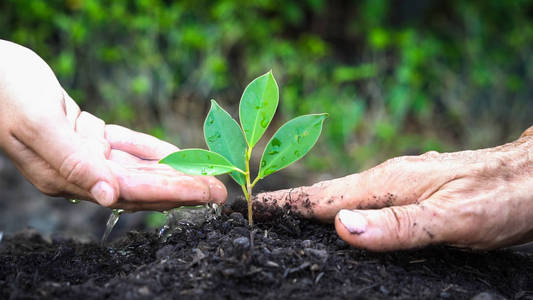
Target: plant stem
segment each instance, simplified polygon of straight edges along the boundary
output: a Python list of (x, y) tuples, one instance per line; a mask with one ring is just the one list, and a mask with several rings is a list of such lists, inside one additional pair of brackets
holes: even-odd
[[(248, 210), (248, 216), (249, 226), (253, 228), (253, 223), (252, 202), (252, 192), (253, 186), (250, 179), (250, 169), (249, 162), (251, 155), (252, 148), (248, 147), (245, 157), (246, 167), (245, 180), (246, 178), (246, 187), (242, 186), (241, 186), (247, 202)], [(255, 180), (254, 183), (255, 185)]]

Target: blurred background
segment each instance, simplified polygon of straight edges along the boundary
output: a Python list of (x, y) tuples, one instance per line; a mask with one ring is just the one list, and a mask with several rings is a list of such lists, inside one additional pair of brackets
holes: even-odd
[[(5, 0), (0, 2), (0, 37), (31, 48), (48, 62), (65, 88), (81, 107), (110, 123), (116, 123), (149, 133), (183, 147), (204, 147), (202, 125), (212, 97), (222, 104), (235, 118), (238, 114), (238, 103), (244, 87), (254, 78), (272, 69), (280, 87), (280, 104), (272, 131), (297, 114), (329, 112), (324, 132), (315, 149), (296, 165), (281, 172), (257, 188), (263, 190), (295, 186), (359, 171), (373, 166), (390, 157), (422, 153), (429, 150), (450, 151), (494, 146), (514, 139), (533, 122), (533, 1), (483, 1), (313, 0), (291, 1), (267, 0), (186, 0), (182, 1), (144, 0), (129, 1), (77, 0)], [(90, 204), (69, 205), (64, 199), (46, 200), (19, 176), (9, 161), (0, 156), (0, 229), (9, 232), (31, 225), (46, 233), (64, 231), (97, 235), (101, 233), (108, 211)], [(157, 225), (160, 218), (153, 214), (135, 214), (119, 224), (126, 229)], [(223, 178), (232, 189), (237, 187), (227, 178)]]

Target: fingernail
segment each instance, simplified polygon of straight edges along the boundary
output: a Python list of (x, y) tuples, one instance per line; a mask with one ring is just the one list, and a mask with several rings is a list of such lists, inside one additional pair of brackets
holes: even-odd
[(101, 181), (96, 184), (95, 184), (91, 190), (91, 194), (100, 205), (106, 206), (110, 206), (114, 203), (115, 199), (115, 192), (113, 188), (106, 182), (105, 181)]
[(367, 222), (363, 215), (354, 211), (344, 209), (339, 211), (338, 216), (341, 222), (350, 233), (357, 234), (361, 234), (365, 232), (367, 226)]

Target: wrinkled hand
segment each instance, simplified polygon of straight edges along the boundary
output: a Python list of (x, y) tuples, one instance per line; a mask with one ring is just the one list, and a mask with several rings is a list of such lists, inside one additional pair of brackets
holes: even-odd
[(78, 106), (61, 87), (52, 71), (42, 59), (30, 50), (12, 43), (0, 40), (0, 146), (29, 181), (45, 194), (90, 200), (104, 206), (129, 210), (164, 210), (183, 205), (190, 205), (210, 202), (223, 203), (227, 194), (224, 185), (213, 177), (201, 176), (188, 176), (178, 172), (165, 165), (158, 164), (158, 160), (179, 149), (150, 135), (139, 133), (117, 125), (107, 125), (101, 120), (86, 112), (81, 112)]
[(379, 251), (415, 248), (433, 244), (446, 244), (477, 249), (490, 249), (527, 242), (533, 240), (533, 126), (515, 142), (494, 148), (450, 153), (429, 152), (419, 156), (409, 156), (395, 158), (367, 171), (342, 178), (321, 182), (311, 186), (260, 194), (256, 200), (290, 207), (306, 216), (326, 221), (334, 221), (339, 236), (353, 246)]

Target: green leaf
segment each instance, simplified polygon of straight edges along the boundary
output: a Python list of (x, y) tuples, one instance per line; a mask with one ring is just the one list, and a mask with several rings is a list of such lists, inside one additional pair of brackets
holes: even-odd
[[(245, 162), (246, 142), (241, 129), (236, 121), (223, 109), (217, 104), (215, 100), (211, 100), (211, 107), (204, 124), (204, 134), (206, 142), (210, 150), (219, 154), (220, 154), (226, 158), (235, 166), (243, 170), (246, 168)], [(243, 185), (246, 183), (244, 175), (238, 172), (232, 172), (230, 175), (237, 183)]]
[(261, 161), (258, 177), (263, 178), (288, 166), (303, 157), (314, 145), (318, 139), (322, 130), (323, 121), (327, 118), (327, 114), (311, 114), (297, 117), (284, 124), (274, 135), (269, 142), (264, 151)]
[(181, 172), (192, 175), (219, 175), (228, 173), (234, 171), (241, 171), (237, 167), (233, 165), (223, 156), (217, 153), (202, 149), (186, 149), (175, 152), (160, 160), (160, 163), (166, 164)]
[(249, 148), (253, 148), (264, 133), (272, 120), (278, 105), (279, 99), (279, 93), (278, 86), (272, 74), (272, 71), (269, 72), (253, 80), (246, 88), (240, 101), (239, 110), (239, 114), (241, 125), (244, 131)]

